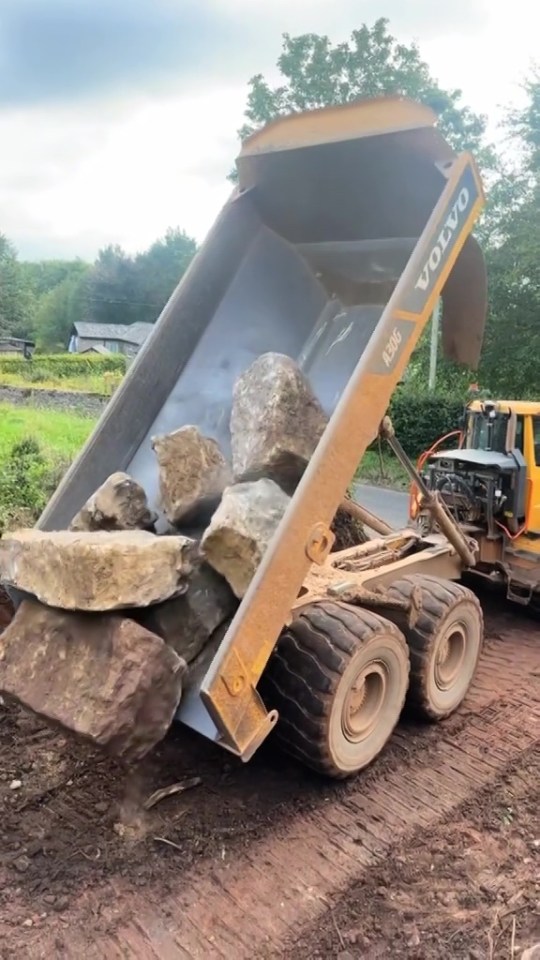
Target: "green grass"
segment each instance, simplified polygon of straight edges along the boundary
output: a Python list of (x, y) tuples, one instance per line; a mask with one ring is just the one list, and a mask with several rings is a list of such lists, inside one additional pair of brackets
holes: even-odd
[(22, 407), (0, 402), (0, 462), (8, 455), (14, 444), (29, 437), (35, 438), (46, 456), (52, 460), (64, 460), (71, 461), (89, 435), (95, 423), (94, 419), (74, 414), (30, 407)]
[(410, 483), (408, 477), (397, 459), (390, 452), (383, 452), (382, 458), (377, 451), (368, 450), (365, 455), (354, 478), (358, 481), (375, 485), (388, 487), (399, 490), (408, 490)]
[(65, 471), (88, 437), (94, 425), (94, 419), (73, 414), (0, 403), (0, 531), (19, 526), (30, 526), (36, 521)]
[[(70, 413), (0, 403), (0, 530), (31, 525), (35, 522), (64, 473), (87, 439), (96, 421), (92, 418)], [(356, 479), (363, 482), (404, 490), (408, 488), (408, 480), (398, 461), (386, 450), (380, 458), (378, 451), (369, 450), (365, 455), (356, 475)]]
[(122, 380), (123, 375), (119, 373), (91, 374), (84, 374), (52, 379), (53, 378), (40, 377), (34, 380), (19, 373), (12, 373), (0, 372), (0, 386), (37, 390), (51, 390), (71, 392), (79, 392), (104, 396), (111, 396)]

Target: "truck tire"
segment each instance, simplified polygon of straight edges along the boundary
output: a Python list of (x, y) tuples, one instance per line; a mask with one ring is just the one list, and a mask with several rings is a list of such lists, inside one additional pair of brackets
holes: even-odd
[(397, 627), (379, 615), (339, 602), (323, 602), (306, 607), (281, 636), (264, 676), (263, 697), (280, 712), (275, 734), (283, 748), (314, 770), (329, 777), (340, 779), (353, 775), (372, 762), (385, 745), (398, 721), (405, 701), (409, 676), (409, 655), (405, 638)]
[(409, 600), (414, 590), (419, 593), (420, 611), (414, 627), (404, 631), (409, 645), (411, 666), (407, 705), (418, 718), (433, 722), (443, 719), (455, 711), (466, 695), (476, 672), (483, 641), (483, 613), (477, 597), (468, 589), (457, 583), (432, 576), (412, 574), (395, 581), (387, 590), (390, 597)]

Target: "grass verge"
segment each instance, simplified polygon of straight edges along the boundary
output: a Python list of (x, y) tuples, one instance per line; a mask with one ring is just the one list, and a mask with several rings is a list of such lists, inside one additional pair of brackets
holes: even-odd
[(40, 514), (65, 471), (89, 435), (95, 422), (92, 418), (61, 412), (18, 406), (2, 403), (0, 407), (0, 531), (23, 525), (32, 525)]
[(407, 475), (398, 460), (391, 453), (383, 451), (381, 456), (378, 451), (368, 450), (365, 455), (355, 475), (357, 481), (398, 490), (408, 490), (410, 483)]
[[(95, 419), (75, 414), (0, 403), (0, 532), (14, 527), (32, 525), (42, 511), (65, 471), (88, 437), (95, 423)], [(408, 478), (396, 458), (384, 450), (381, 456), (377, 450), (366, 453), (356, 474), (357, 481), (400, 490), (408, 489)]]
[(110, 373), (75, 375), (62, 377), (61, 379), (41, 377), (37, 380), (31, 380), (18, 373), (9, 373), (1, 372), (0, 377), (0, 386), (22, 389), (75, 392), (110, 397), (122, 381), (123, 375), (118, 373)]

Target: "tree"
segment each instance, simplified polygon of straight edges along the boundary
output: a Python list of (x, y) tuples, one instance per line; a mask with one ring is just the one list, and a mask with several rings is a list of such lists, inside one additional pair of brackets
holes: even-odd
[(310, 33), (294, 37), (283, 34), (283, 48), (277, 63), (284, 82), (275, 87), (270, 86), (260, 73), (249, 81), (249, 93), (245, 112), (246, 122), (238, 133), (242, 139), (260, 126), (277, 117), (288, 113), (388, 94), (407, 96), (431, 106), (438, 115), (440, 127), (456, 150), (471, 149), (487, 165), (493, 164), (493, 154), (483, 143), (486, 120), (461, 103), (461, 90), (443, 90), (433, 77), (416, 44), (402, 44), (388, 32), (388, 19), (380, 18), (370, 27), (365, 24), (353, 32), (349, 42), (333, 44), (328, 37)]
[(480, 372), (482, 381), (493, 391), (520, 397), (538, 397), (538, 382), (540, 377), (540, 72), (536, 67), (525, 85), (528, 101), (523, 109), (509, 113), (506, 124), (512, 155), (519, 159), (516, 165), (503, 171), (493, 189), (493, 203), (488, 220), (492, 231), (484, 235), (490, 290), (490, 311)]
[(130, 324), (140, 319), (140, 299), (138, 287), (138, 278), (134, 260), (119, 245), (110, 245), (100, 251), (96, 260), (87, 275), (83, 293), (80, 319), (101, 323)]
[(21, 261), (20, 268), (24, 283), (38, 299), (52, 290), (72, 274), (79, 276), (82, 268), (86, 266), (82, 260), (78, 258), (74, 260), (61, 260)]
[(84, 298), (84, 318), (95, 322), (128, 324), (139, 321), (154, 322), (189, 264), (196, 250), (196, 242), (180, 229), (169, 229), (164, 237), (156, 241), (148, 250), (133, 257), (128, 255), (119, 246), (110, 246), (100, 252), (86, 279)]
[(148, 302), (150, 313), (148, 317), (151, 321), (155, 320), (188, 267), (196, 252), (197, 248), (196, 242), (183, 231), (171, 228), (166, 233), (164, 237), (158, 240), (144, 253), (137, 258), (137, 266), (140, 272), (140, 288), (143, 299)]
[(79, 261), (77, 270), (71, 269), (64, 279), (41, 297), (37, 308), (35, 321), (36, 343), (38, 349), (46, 351), (65, 351), (68, 344), (71, 330), (74, 323), (80, 320), (84, 304), (85, 279), (89, 269), (87, 265)]
[(30, 290), (25, 286), (16, 252), (12, 244), (4, 235), (0, 233), (0, 336), (27, 337), (31, 331), (33, 319), (33, 299)]
[(61, 350), (66, 348), (74, 322), (83, 320), (101, 323), (128, 324), (139, 321), (154, 322), (187, 268), (197, 249), (196, 242), (182, 230), (170, 228), (163, 237), (154, 242), (148, 250), (131, 257), (119, 246), (109, 246), (100, 251), (92, 267), (79, 259), (71, 261), (57, 260), (19, 263), (14, 249), (9, 240), (0, 234), (0, 336), (34, 336), (40, 349)]
[(530, 76), (523, 85), (528, 98), (526, 106), (521, 110), (511, 112), (508, 118), (507, 125), (512, 133), (521, 139), (524, 160), (524, 171), (530, 175), (532, 187), (537, 182), (540, 175), (540, 65), (533, 65)]

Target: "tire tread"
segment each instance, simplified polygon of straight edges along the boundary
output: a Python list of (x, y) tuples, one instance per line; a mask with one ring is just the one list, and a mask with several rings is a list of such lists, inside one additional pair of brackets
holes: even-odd
[[(336, 768), (327, 745), (327, 722), (336, 690), (352, 656), (356, 653), (360, 644), (365, 644), (384, 627), (386, 633), (391, 632), (406, 653), (408, 648), (405, 639), (398, 627), (375, 613), (343, 603), (330, 601), (306, 607), (299, 616), (282, 634), (263, 677), (262, 688), (263, 695), (280, 713), (275, 735), (285, 750), (318, 773), (340, 779), (350, 775)], [(399, 706), (400, 714), (406, 696)]]
[(483, 616), (482, 609), (477, 597), (469, 589), (458, 583), (427, 575), (412, 574), (395, 581), (389, 588), (389, 595), (404, 600), (410, 600), (414, 590), (420, 587), (422, 591), (422, 608), (414, 627), (407, 632), (411, 664), (409, 689), (407, 699), (407, 705), (411, 712), (419, 718), (433, 722), (448, 716), (453, 710), (443, 714), (433, 709), (427, 684), (427, 670), (441, 623), (454, 609), (465, 600), (471, 602), (476, 609), (481, 631), (483, 634)]

